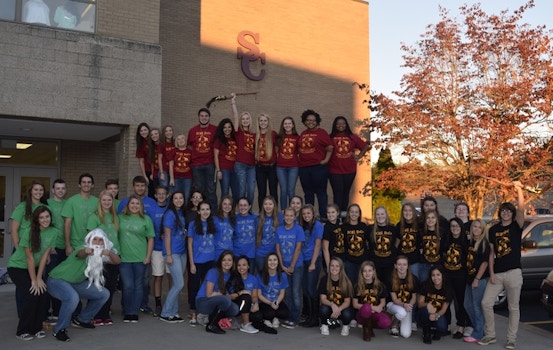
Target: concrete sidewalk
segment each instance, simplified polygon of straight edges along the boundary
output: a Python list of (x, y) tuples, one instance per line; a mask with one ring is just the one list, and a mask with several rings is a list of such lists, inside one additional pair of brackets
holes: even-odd
[[(220, 349), (328, 349), (336, 350), (345, 349), (365, 349), (392, 350), (403, 349), (418, 350), (436, 348), (445, 348), (449, 350), (464, 349), (480, 349), (484, 350), (504, 349), (507, 321), (505, 317), (496, 315), (497, 343), (484, 347), (447, 337), (428, 345), (422, 343), (422, 334), (420, 330), (407, 339), (394, 339), (384, 330), (375, 330), (376, 336), (369, 342), (362, 341), (360, 328), (352, 329), (348, 337), (341, 337), (339, 330), (331, 330), (330, 336), (322, 336), (317, 328), (298, 328), (291, 330), (280, 327), (276, 336), (262, 333), (248, 334), (235, 330), (229, 331), (224, 335), (216, 335), (206, 332), (202, 326), (190, 327), (187, 322), (178, 324), (167, 324), (147, 315), (140, 315), (140, 322), (136, 324), (123, 324), (119, 308), (120, 292), (114, 298), (114, 324), (110, 326), (101, 326), (93, 330), (70, 328), (68, 332), (72, 342), (64, 343), (56, 340), (48, 330), (46, 338), (23, 341), (15, 337), (17, 322), (14, 291), (15, 285), (1, 285), (0, 290), (0, 323), (1, 349), (77, 349), (145, 349), (197, 349), (201, 350)], [(517, 349), (546, 350), (553, 348), (553, 334), (535, 327), (521, 324), (518, 332)], [(181, 297), (181, 311), (185, 316), (186, 304)]]

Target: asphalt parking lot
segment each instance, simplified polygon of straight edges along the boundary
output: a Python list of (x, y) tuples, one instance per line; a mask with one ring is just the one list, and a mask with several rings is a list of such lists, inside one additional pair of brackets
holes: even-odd
[[(17, 319), (15, 306), (14, 285), (1, 285), (0, 290), (0, 333), (2, 349), (69, 349), (78, 348), (95, 349), (172, 349), (181, 348), (226, 349), (232, 348), (251, 349), (358, 349), (376, 348), (380, 350), (404, 348), (415, 350), (429, 349), (429, 345), (422, 343), (421, 331), (416, 332), (408, 339), (393, 339), (385, 330), (377, 330), (375, 338), (369, 343), (361, 341), (361, 329), (352, 329), (348, 337), (341, 337), (338, 331), (331, 331), (330, 336), (322, 336), (317, 328), (298, 328), (291, 330), (280, 328), (278, 335), (270, 335), (262, 333), (254, 334), (246, 334), (239, 331), (229, 331), (224, 335), (217, 335), (206, 333), (202, 326), (190, 327), (187, 323), (175, 324), (167, 324), (147, 315), (141, 315), (139, 324), (125, 324), (121, 322), (121, 314), (117, 307), (119, 303), (119, 292), (114, 301), (113, 325), (98, 327), (92, 330), (70, 328), (69, 333), (72, 342), (62, 343), (54, 339), (49, 331), (47, 338), (28, 341), (19, 340), (15, 336), (15, 331)], [(549, 350), (553, 341), (553, 333), (534, 326), (522, 323), (518, 335), (518, 349)], [(507, 322), (505, 317), (498, 314), (496, 323), (498, 343), (485, 347), (486, 350), (503, 349), (505, 339)], [(465, 349), (476, 346), (448, 337), (430, 345), (434, 347), (446, 347), (450, 350)], [(186, 305), (181, 294), (181, 313), (185, 314)]]

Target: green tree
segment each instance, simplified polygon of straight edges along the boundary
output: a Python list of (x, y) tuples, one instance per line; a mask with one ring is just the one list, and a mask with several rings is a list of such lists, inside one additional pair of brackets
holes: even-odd
[[(398, 189), (392, 188), (376, 188), (372, 191), (373, 207), (384, 206), (387, 210), (391, 223), (395, 224), (399, 221), (401, 214), (401, 203), (405, 195)], [(387, 148), (380, 149), (379, 158), (373, 171), (373, 184), (377, 184), (379, 176), (383, 173), (396, 167), (393, 161), (391, 151)]]

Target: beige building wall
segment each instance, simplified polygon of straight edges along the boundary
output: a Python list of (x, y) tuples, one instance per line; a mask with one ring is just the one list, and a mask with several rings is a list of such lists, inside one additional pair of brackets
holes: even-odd
[[(207, 1), (162, 1), (160, 19), (160, 43), (163, 48), (162, 114), (164, 124), (172, 124), (177, 133), (184, 133), (197, 122), (197, 112), (211, 97), (236, 92), (257, 92), (255, 96), (238, 97), (237, 104), (240, 111), (248, 110), (254, 115), (263, 112), (270, 114), (273, 129), (278, 130), (281, 118), (293, 115), (299, 132), (304, 129), (299, 117), (304, 110), (310, 108), (321, 114), (324, 128), (330, 132), (332, 120), (339, 115), (347, 116), (351, 123), (368, 116), (366, 107), (361, 104), (365, 96), (354, 86), (353, 82), (366, 83), (369, 79), (368, 3), (361, 1), (347, 0), (239, 1), (211, 0)], [(243, 74), (237, 52), (239, 46), (246, 52), (251, 50), (238, 43), (238, 34), (243, 31), (249, 31), (259, 35), (259, 43), (251, 46), (265, 56), (266, 62), (263, 66), (257, 61), (250, 64), (253, 73), (257, 74), (264, 68), (266, 77), (259, 81), (250, 80)], [(212, 123), (217, 124), (222, 118), (231, 116), (230, 102), (222, 101), (212, 105)], [(357, 177), (359, 186), (351, 192), (358, 192), (370, 176), (370, 168), (360, 168)], [(366, 215), (371, 212), (369, 199), (355, 196), (353, 200), (361, 204)], [(332, 192), (329, 187), (330, 201), (332, 201)], [(249, 36), (246, 41), (254, 42)]]

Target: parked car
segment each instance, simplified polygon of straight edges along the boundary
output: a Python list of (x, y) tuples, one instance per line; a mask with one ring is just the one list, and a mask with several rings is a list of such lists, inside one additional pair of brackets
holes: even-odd
[[(538, 215), (534, 216), (526, 217), (522, 235), (522, 243), (521, 260), (523, 280), (522, 290), (540, 289), (542, 282), (553, 268), (553, 215)], [(501, 309), (507, 307), (507, 297), (504, 291), (498, 297), (495, 305), (496, 309)]]
[(544, 306), (545, 310), (548, 312), (549, 316), (553, 318), (553, 269), (543, 281), (541, 286), (542, 296), (541, 301)]

